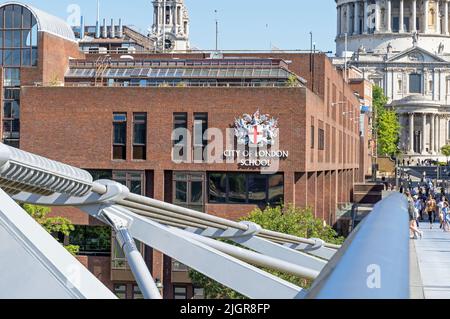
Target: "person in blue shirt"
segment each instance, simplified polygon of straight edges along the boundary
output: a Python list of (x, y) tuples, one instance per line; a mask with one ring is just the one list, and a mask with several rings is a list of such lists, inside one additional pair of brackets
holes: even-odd
[(446, 232), (450, 231), (450, 212), (449, 203), (447, 202), (445, 202), (442, 210), (443, 216), (443, 231)]

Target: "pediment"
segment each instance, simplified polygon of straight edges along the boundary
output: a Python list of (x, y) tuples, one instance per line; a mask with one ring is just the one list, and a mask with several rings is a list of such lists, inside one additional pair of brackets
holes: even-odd
[(406, 63), (442, 63), (446, 61), (440, 57), (430, 52), (419, 47), (413, 47), (402, 52), (388, 59), (387, 62)]

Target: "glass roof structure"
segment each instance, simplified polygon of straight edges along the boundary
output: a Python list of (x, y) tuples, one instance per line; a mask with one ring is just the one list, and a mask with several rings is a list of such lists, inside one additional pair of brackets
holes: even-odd
[[(173, 79), (182, 78), (212, 78), (216, 79), (221, 78), (260, 78), (283, 79), (287, 79), (291, 74), (290, 72), (281, 68), (112, 68), (107, 70), (101, 75), (106, 78), (169, 78)], [(75, 69), (70, 69), (66, 75), (66, 78), (92, 78), (96, 76), (96, 70), (91, 68), (73, 68)]]
[(73, 32), (71, 27), (63, 20), (31, 6), (17, 1), (8, 1), (8, 2), (1, 4), (0, 7), (1, 8), (11, 5), (16, 5), (21, 6), (28, 9), (34, 16), (38, 24), (38, 30), (52, 34), (71, 41), (76, 41), (75, 36)]

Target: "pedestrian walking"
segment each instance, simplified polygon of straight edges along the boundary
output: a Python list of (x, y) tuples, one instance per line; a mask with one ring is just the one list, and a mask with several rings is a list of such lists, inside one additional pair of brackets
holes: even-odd
[(433, 225), (435, 216), (435, 212), (437, 207), (436, 202), (432, 195), (433, 194), (430, 194), (426, 203), (426, 211), (428, 215), (429, 219), (430, 227), (431, 230), (433, 227)]
[(443, 227), (442, 227), (444, 232), (449, 232), (450, 230), (450, 213), (449, 202), (445, 202), (443, 210)]
[(418, 217), (418, 212), (415, 207), (414, 202), (414, 200), (409, 192), (404, 193), (406, 194), (408, 202), (409, 225), (410, 233), (410, 239), (418, 239), (418, 238), (422, 239), (423, 235), (423, 232), (418, 229), (416, 221)]

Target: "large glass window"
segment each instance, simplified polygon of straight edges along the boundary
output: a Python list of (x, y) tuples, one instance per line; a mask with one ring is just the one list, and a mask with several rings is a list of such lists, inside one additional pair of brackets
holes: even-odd
[[(20, 88), (20, 67), (25, 66), (36, 66), (38, 59), (37, 49), (38, 41), (38, 34), (37, 21), (29, 10), (20, 5), (15, 5), (11, 4), (0, 8), (0, 66), (4, 66), (3, 73), (4, 86), (8, 89), (13, 88)], [(2, 139), (4, 143), (15, 147), (19, 147), (20, 137), (20, 93), (13, 97), (5, 98), (3, 109), (6, 115), (3, 120), (3, 126), (4, 132)]]
[(210, 173), (208, 176), (208, 183), (209, 193), (208, 197), (209, 203), (218, 204), (224, 203), (233, 204), (251, 204), (264, 206), (265, 205), (277, 205), (282, 203), (284, 199), (284, 174), (267, 175), (247, 173)]
[(0, 64), (7, 66), (37, 66), (37, 56), (38, 34), (37, 21), (29, 10), (18, 5), (8, 5), (0, 9), (0, 44), (2, 56), (0, 60)]

